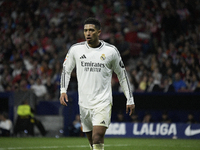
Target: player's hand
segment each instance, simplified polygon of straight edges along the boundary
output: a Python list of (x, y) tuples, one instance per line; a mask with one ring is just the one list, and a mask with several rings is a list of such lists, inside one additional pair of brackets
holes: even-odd
[[(128, 111), (129, 112), (129, 115), (130, 117), (133, 113), (135, 108), (135, 104), (131, 104), (133, 105), (126, 105), (126, 114), (128, 114)], [(129, 111), (129, 109), (130, 111), (130, 113)]]
[(67, 106), (68, 98), (67, 94), (66, 93), (62, 93), (60, 97), (60, 104), (65, 105), (63, 106)]

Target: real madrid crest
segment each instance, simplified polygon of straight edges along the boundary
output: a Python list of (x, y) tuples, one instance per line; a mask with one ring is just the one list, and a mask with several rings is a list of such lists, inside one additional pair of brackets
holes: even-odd
[(101, 60), (105, 60), (106, 59), (105, 54), (102, 54), (100, 58)]

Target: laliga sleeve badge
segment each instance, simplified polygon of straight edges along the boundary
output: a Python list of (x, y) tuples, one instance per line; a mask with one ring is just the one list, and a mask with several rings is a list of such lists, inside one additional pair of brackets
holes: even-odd
[(67, 54), (64, 61), (66, 61), (69, 56), (68, 54)]
[(105, 54), (102, 54), (100, 58), (101, 60), (105, 60), (106, 59)]
[(125, 67), (122, 61), (122, 59), (119, 63), (120, 67), (123, 68)]

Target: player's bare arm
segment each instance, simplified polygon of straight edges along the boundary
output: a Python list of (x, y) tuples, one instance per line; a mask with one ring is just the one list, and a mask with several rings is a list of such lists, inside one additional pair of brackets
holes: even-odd
[(67, 94), (66, 93), (62, 93), (60, 97), (60, 102), (62, 105), (67, 106), (68, 98)]
[(130, 117), (133, 113), (135, 108), (135, 104), (131, 104), (133, 105), (126, 105), (126, 113), (127, 115), (129, 111), (129, 115)]

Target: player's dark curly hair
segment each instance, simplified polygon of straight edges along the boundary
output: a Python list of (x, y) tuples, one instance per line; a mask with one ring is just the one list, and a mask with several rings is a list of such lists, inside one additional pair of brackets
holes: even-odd
[(99, 21), (96, 19), (91, 17), (89, 18), (84, 21), (84, 25), (87, 24), (91, 24), (95, 25), (95, 28), (99, 30), (101, 29), (101, 25)]

